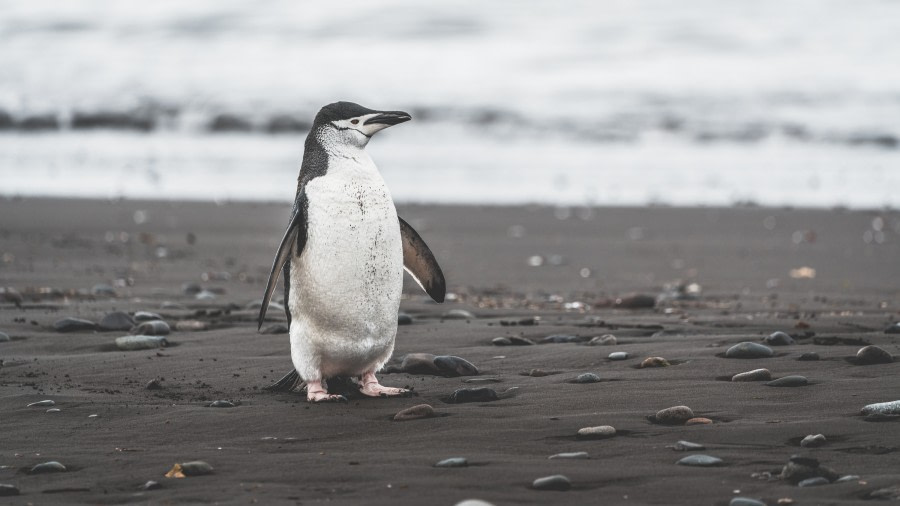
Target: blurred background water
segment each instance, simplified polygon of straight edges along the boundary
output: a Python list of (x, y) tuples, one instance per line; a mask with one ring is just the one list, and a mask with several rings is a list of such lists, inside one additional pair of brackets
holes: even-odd
[(351, 100), (376, 109), (408, 109), (415, 121), (381, 133), (368, 147), (399, 202), (728, 205), (739, 203), (807, 206), (900, 207), (900, 2), (893, 0), (757, 0), (752, 2), (712, 0), (477, 1), (345, 0), (338, 4), (284, 0), (242, 1), (0, 0), (0, 195), (32, 195), (262, 200), (292, 200), (305, 134), (318, 107), (337, 100)]

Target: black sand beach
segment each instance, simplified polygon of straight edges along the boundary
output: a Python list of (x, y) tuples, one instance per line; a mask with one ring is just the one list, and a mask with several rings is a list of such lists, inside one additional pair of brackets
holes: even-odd
[[(900, 334), (885, 332), (900, 316), (900, 212), (747, 208), (596, 208), (400, 206), (400, 214), (420, 232), (443, 266), (451, 296), (443, 306), (434, 304), (410, 282), (402, 309), (413, 321), (400, 327), (395, 357), (413, 353), (459, 356), (478, 367), (478, 376), (448, 377), (400, 372), (380, 375), (385, 386), (414, 386), (416, 397), (396, 399), (353, 398), (346, 404), (309, 405), (301, 393), (271, 393), (262, 389), (291, 368), (287, 334), (256, 334), (255, 309), (288, 215), (287, 205), (42, 199), (0, 199), (0, 331), (11, 339), (0, 343), (0, 483), (14, 486), (20, 495), (0, 498), (8, 504), (232, 503), (239, 504), (452, 504), (473, 497), (495, 504), (728, 504), (733, 497), (755, 498), (769, 504), (868, 504), (879, 498), (900, 498), (900, 424), (895, 417), (861, 416), (863, 405), (900, 399)], [(53, 324), (69, 316), (97, 322), (113, 311), (158, 313), (172, 328), (166, 348), (123, 352), (113, 343), (129, 331), (56, 331)], [(725, 358), (726, 349), (741, 342), (761, 342), (776, 330), (789, 334), (795, 344), (772, 346), (772, 358)], [(806, 386), (778, 387), (759, 382), (731, 382), (733, 374), (766, 367), (773, 379), (798, 375), (807, 378)], [(664, 425), (647, 419), (663, 408), (685, 405), (707, 423)], [(447, 398), (459, 388), (493, 388), (502, 398), (490, 402), (450, 403)], [(211, 474), (180, 479), (163, 477), (175, 463), (203, 460), (214, 468)], [(853, 357), (869, 343), (893, 355), (893, 362), (860, 366)], [(534, 490), (535, 478), (564, 474), (572, 484), (568, 491)], [(432, 405), (436, 417), (397, 422), (395, 413), (418, 404)], [(581, 427), (614, 426), (616, 435), (605, 439), (578, 439)], [(712, 468), (675, 464), (690, 453), (721, 458)], [(813, 475), (778, 477), (793, 454)], [(32, 467), (52, 460), (64, 464), (67, 472), (32, 474)], [(453, 456), (467, 459), (467, 467), (439, 468), (433, 464)], [(794, 480), (825, 475), (828, 485), (797, 487)], [(494, 338), (526, 338), (538, 344), (499, 346)], [(826, 438), (818, 447), (800, 447), (801, 439), (820, 433)], [(675, 451), (679, 439), (703, 445), (703, 451)], [(617, 345), (590, 345), (591, 337), (614, 334)], [(588, 452), (589, 459), (548, 459), (563, 452)], [(668, 367), (639, 367), (647, 357), (664, 357)], [(265, 327), (285, 322), (282, 312), (271, 309)], [(595, 373), (598, 383), (571, 383), (582, 373)], [(216, 400), (233, 401), (234, 408), (207, 407)], [(625, 361), (607, 359), (612, 352), (628, 352)], [(41, 400), (54, 400), (53, 406), (26, 406)], [(473, 313), (457, 320), (451, 309)], [(814, 351), (820, 360), (797, 360)], [(143, 490), (150, 479), (160, 488)]]

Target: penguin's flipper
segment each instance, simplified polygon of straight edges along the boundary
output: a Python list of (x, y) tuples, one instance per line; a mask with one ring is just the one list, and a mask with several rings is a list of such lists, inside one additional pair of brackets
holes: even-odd
[(446, 286), (444, 276), (433, 254), (417, 232), (401, 218), (399, 218), (402, 240), (403, 258), (404, 268), (433, 300), (440, 303), (444, 301), (446, 290)]
[(297, 257), (301, 253), (305, 244), (306, 234), (305, 225), (306, 227), (305, 213), (301, 206), (294, 214), (290, 222), (280, 245), (272, 266), (263, 299), (258, 318), (258, 330), (261, 328), (268, 306), (274, 293), (279, 275), (290, 260), (293, 244), (297, 242)]

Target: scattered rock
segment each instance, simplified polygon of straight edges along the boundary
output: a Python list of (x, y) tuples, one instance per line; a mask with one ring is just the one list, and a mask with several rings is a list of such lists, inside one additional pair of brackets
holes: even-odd
[(822, 434), (817, 434), (815, 435), (808, 435), (801, 440), (800, 446), (805, 448), (808, 447), (818, 447), (823, 445), (826, 441), (826, 437)]
[(285, 334), (289, 332), (289, 330), (287, 326), (283, 324), (276, 323), (268, 326), (264, 328), (259, 332), (262, 334)]
[(113, 287), (107, 284), (101, 284), (96, 284), (92, 287), (91, 291), (92, 295), (96, 296), (107, 297), (117, 297), (117, 293)]
[(800, 487), (808, 487), (825, 485), (830, 484), (829, 480), (823, 477), (814, 477), (812, 478), (805, 479), (796, 484)]
[(552, 372), (541, 369), (532, 369), (529, 371), (519, 373), (524, 376), (537, 377), (545, 377), (550, 375), (557, 374), (557, 372)]
[(115, 343), (118, 349), (125, 351), (153, 349), (167, 346), (168, 342), (164, 337), (160, 336), (133, 335), (120, 337), (115, 340)]
[(599, 439), (607, 439), (616, 436), (616, 429), (611, 426), (605, 425), (603, 426), (585, 427), (578, 430), (576, 435), (580, 439), (590, 439), (594, 440)]
[(687, 420), (685, 423), (686, 426), (697, 425), (703, 425), (712, 424), (713, 420), (703, 417), (697, 417)]
[(821, 477), (825, 479), (829, 482), (836, 480), (839, 476), (834, 470), (820, 465), (818, 460), (813, 457), (802, 455), (792, 455), (789, 461), (783, 468), (779, 477), (792, 483), (797, 484), (809, 478)]
[(688, 420), (695, 417), (693, 411), (687, 406), (680, 405), (678, 406), (670, 407), (659, 411), (654, 415), (650, 417), (651, 421), (655, 423), (667, 425), (682, 425)]
[(621, 352), (614, 352), (609, 354), (608, 358), (609, 360), (618, 361), (625, 360), (629, 358), (629, 354), (626, 352), (619, 351)]
[(588, 452), (569, 452), (567, 453), (560, 453), (549, 456), (548, 459), (590, 459)]
[(506, 337), (497, 337), (492, 339), (492, 344), (496, 346), (508, 346), (512, 344), (512, 342)]
[(900, 415), (900, 400), (885, 402), (871, 404), (864, 406), (861, 410), (861, 415), (871, 415), (875, 414), (886, 415)]
[(3, 332), (0, 332), (0, 342), (8, 342), (11, 340), (9, 335)]
[(665, 358), (661, 357), (649, 357), (644, 359), (639, 366), (639, 368), (652, 368), (667, 367), (671, 365)]
[(593, 373), (582, 373), (575, 378), (570, 382), (578, 384), (584, 384), (600, 382), (601, 378), (597, 375)]
[(163, 318), (158, 314), (150, 312), (144, 311), (139, 311), (135, 313), (133, 318), (135, 322), (142, 322), (158, 320), (163, 320)]
[(181, 478), (193, 476), (198, 476), (210, 474), (214, 471), (213, 467), (204, 461), (189, 461), (191, 462), (180, 463), (176, 463), (170, 471), (165, 474), (165, 477), (170, 478)]
[(887, 327), (886, 329), (885, 327), (884, 333), (889, 334), (900, 334), (900, 322), (895, 322)]
[(466, 310), (460, 309), (453, 309), (446, 312), (442, 315), (442, 319), (449, 320), (472, 320), (477, 318), (474, 314)]
[(891, 354), (879, 347), (873, 345), (869, 345), (862, 348), (857, 352), (855, 361), (856, 365), (868, 365), (892, 363), (893, 362), (893, 358)]
[(160, 489), (162, 488), (162, 485), (158, 482), (153, 480), (149, 480), (143, 485), (142, 485), (141, 489), (148, 491)]
[(163, 387), (161, 383), (161, 379), (155, 378), (151, 380), (145, 385), (145, 389), (150, 390), (161, 390)]
[(45, 411), (48, 413), (57, 413), (62, 411), (58, 408), (52, 408)]
[(0, 497), (17, 496), (20, 494), (19, 489), (13, 485), (9, 484), (0, 484)]
[(207, 301), (211, 301), (216, 299), (217, 295), (213, 292), (209, 290), (205, 289), (198, 293), (194, 296), (196, 300)]
[(900, 499), (900, 485), (893, 486), (879, 489), (870, 492), (867, 496), (867, 498), (871, 499), (888, 500), (895, 499)]
[(418, 419), (431, 418), (436, 416), (435, 410), (429, 404), (419, 404), (402, 410), (395, 414), (393, 418), (394, 421), (405, 421)]
[(802, 361), (816, 361), (820, 360), (820, 357), (818, 353), (814, 352), (805, 352), (799, 356), (797, 360)]
[(765, 381), (771, 381), (771, 374), (769, 370), (764, 368), (761, 368), (734, 375), (731, 380), (733, 382), (742, 382)]
[(552, 475), (550, 476), (542, 477), (535, 480), (532, 485), (532, 489), (539, 490), (564, 491), (571, 489), (571, 483), (569, 479), (563, 475)]
[(681, 440), (671, 447), (676, 451), (695, 451), (704, 450), (705, 446), (701, 444), (694, 443), (687, 441)]
[(43, 401), (39, 401), (28, 404), (27, 407), (50, 407), (55, 405), (55, 401), (51, 400), (41, 400)]
[(132, 317), (127, 313), (120, 311), (116, 311), (105, 315), (100, 321), (98, 326), (101, 331), (128, 331), (133, 327), (135, 323)]
[(67, 317), (54, 323), (53, 327), (58, 332), (64, 333), (71, 332), (77, 332), (94, 330), (98, 327), (94, 322), (84, 319), (75, 318), (71, 317)]
[(492, 341), (494, 345), (503, 346), (523, 346), (534, 345), (535, 343), (529, 339), (521, 337), (514, 336), (495, 337)]
[(408, 314), (400, 312), (399, 314), (398, 312), (398, 325), (408, 325), (413, 323), (413, 318)]
[(153, 320), (151, 321), (146, 321), (137, 325), (136, 327), (132, 329), (130, 333), (134, 335), (159, 336), (168, 335), (171, 331), (170, 327), (165, 321), (157, 320)]
[(176, 323), (175, 328), (179, 331), (200, 331), (207, 330), (211, 327), (208, 322), (197, 320), (184, 320)]
[(590, 339), (588, 345), (594, 346), (599, 345), (617, 345), (617, 339), (614, 335), (610, 334), (605, 334), (600, 336), (596, 336)]
[(235, 402), (227, 400), (215, 400), (208, 405), (208, 407), (215, 408), (232, 408), (238, 406)]
[(784, 332), (780, 331), (776, 331), (768, 336), (764, 340), (765, 344), (771, 346), (784, 346), (796, 344), (794, 340), (791, 336)]
[(67, 468), (61, 463), (57, 461), (48, 461), (50, 462), (41, 463), (34, 466), (30, 469), (29, 474), (40, 474), (49, 473), (66, 472)]
[(765, 383), (766, 386), (777, 387), (799, 387), (808, 385), (809, 383), (806, 377), (797, 375), (792, 375), (779, 378), (775, 380)]
[(617, 308), (626, 309), (650, 309), (655, 307), (656, 303), (656, 297), (640, 294), (634, 294), (615, 299), (613, 306)]
[(470, 389), (459, 389), (453, 392), (446, 402), (453, 403), (486, 402), (495, 401), (499, 399), (499, 398), (495, 390), (488, 388), (474, 388)]
[(453, 356), (442, 356), (434, 356), (433, 362), (443, 376), (447, 377), (470, 376), (475, 376), (479, 374), (478, 368), (461, 357)]
[(434, 467), (445, 468), (451, 468), (466, 467), (468, 466), (468, 462), (466, 458), (459, 457), (455, 457), (442, 460), (434, 464)]
[(494, 506), (493, 504), (479, 499), (468, 499), (457, 503), (455, 506)]
[(839, 483), (841, 483), (853, 481), (856, 481), (860, 479), (860, 475), (846, 475), (841, 477), (834, 482)]
[(723, 464), (723, 460), (719, 458), (702, 454), (693, 454), (684, 457), (677, 461), (678, 466), (679, 465), (706, 467), (718, 466)]
[(747, 359), (766, 358), (774, 356), (773, 350), (767, 346), (751, 342), (743, 342), (729, 348), (725, 354), (725, 358)]
[(195, 283), (186, 283), (182, 285), (182, 291), (187, 295), (195, 295), (201, 292), (203, 289), (201, 286)]
[(768, 506), (765, 502), (758, 500), (750, 498), (744, 497), (735, 497), (729, 502), (729, 506)]

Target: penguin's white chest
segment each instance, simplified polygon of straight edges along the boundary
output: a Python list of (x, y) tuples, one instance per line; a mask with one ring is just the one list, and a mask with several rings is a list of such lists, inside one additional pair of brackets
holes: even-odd
[(314, 178), (305, 187), (307, 202), (307, 242), (300, 257), (292, 256), (291, 289), (288, 302), (292, 317), (291, 332), (292, 358), (303, 379), (317, 379), (316, 376), (357, 375), (379, 368), (391, 357), (397, 328), (397, 315), (402, 289), (403, 261), (399, 222), (391, 195), (371, 159), (362, 151), (354, 158), (330, 158), (327, 175)]

